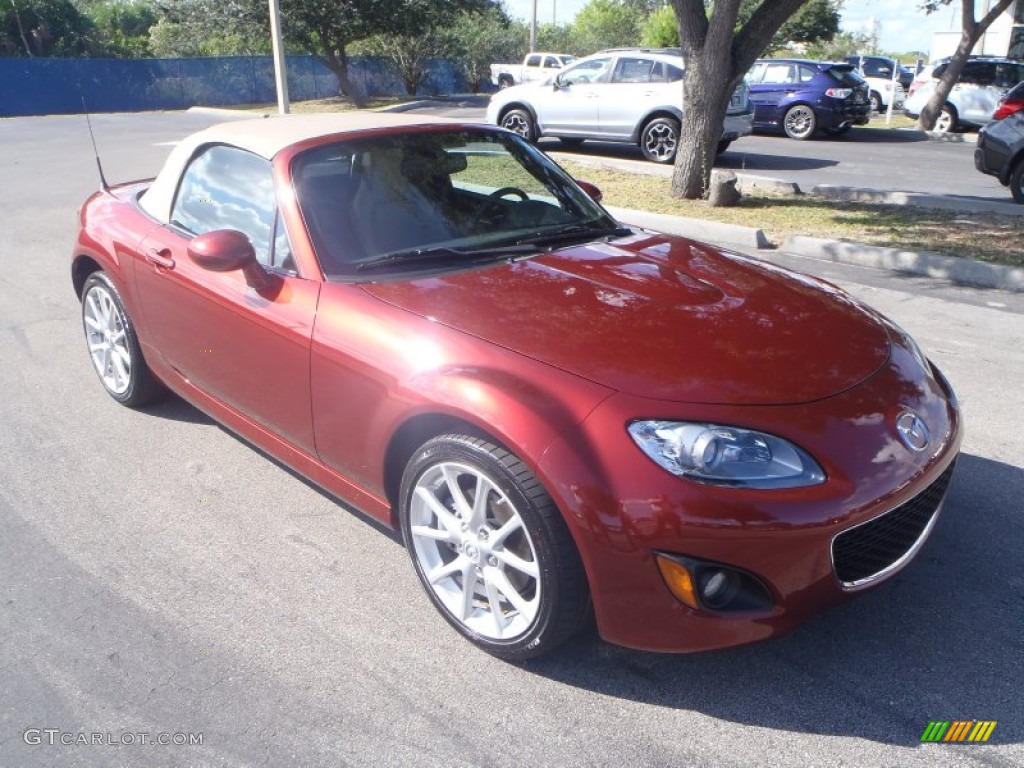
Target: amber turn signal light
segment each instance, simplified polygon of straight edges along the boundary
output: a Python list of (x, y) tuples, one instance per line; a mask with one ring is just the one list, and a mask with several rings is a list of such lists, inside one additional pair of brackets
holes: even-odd
[(700, 604), (696, 594), (693, 576), (685, 566), (676, 560), (657, 553), (655, 557), (660, 572), (668, 587), (675, 597), (688, 606), (694, 609), (700, 609)]

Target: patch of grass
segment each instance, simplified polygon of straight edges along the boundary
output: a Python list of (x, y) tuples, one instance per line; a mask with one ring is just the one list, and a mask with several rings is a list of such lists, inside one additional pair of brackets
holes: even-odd
[[(356, 111), (360, 109), (376, 109), (397, 104), (411, 99), (403, 99), (396, 97), (372, 97), (365, 106), (358, 108), (349, 100), (339, 97), (330, 97), (330, 98), (289, 102), (291, 112), (299, 114), (306, 113), (339, 112)], [(277, 109), (277, 103), (239, 105), (226, 108), (241, 111), (257, 113), (275, 113)]]
[(925, 251), (1013, 266), (1024, 266), (1024, 217), (947, 211), (908, 206), (839, 202), (806, 195), (783, 195), (757, 191), (744, 194), (740, 204), (731, 208), (715, 208), (702, 201), (690, 201), (673, 198), (670, 193), (670, 181), (663, 177), (626, 173), (566, 161), (562, 164), (574, 177), (585, 179), (599, 186), (608, 205), (761, 228), (773, 243), (780, 244), (787, 236), (797, 234), (916, 251)]

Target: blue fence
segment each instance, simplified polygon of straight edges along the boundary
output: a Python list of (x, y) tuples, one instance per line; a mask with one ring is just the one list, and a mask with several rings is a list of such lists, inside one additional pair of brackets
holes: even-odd
[[(88, 59), (0, 58), (0, 116), (81, 113), (83, 96), (90, 112), (102, 112), (185, 109), (192, 106), (223, 106), (276, 101), (273, 61), (269, 56), (178, 59)], [(310, 56), (288, 56), (287, 63), (289, 96), (294, 100), (325, 98), (338, 95), (337, 79), (331, 71)], [(402, 82), (388, 61), (371, 58), (352, 58), (348, 74), (354, 88), (369, 97), (405, 94)], [(448, 60), (432, 59), (419, 93), (431, 95), (466, 91), (466, 82)]]

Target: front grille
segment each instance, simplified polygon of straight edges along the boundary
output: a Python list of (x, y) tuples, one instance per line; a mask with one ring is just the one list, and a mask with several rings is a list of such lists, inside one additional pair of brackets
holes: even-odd
[(847, 587), (857, 586), (891, 569), (915, 551), (929, 527), (944, 497), (954, 470), (953, 464), (930, 486), (914, 498), (893, 510), (836, 536), (832, 544), (833, 567), (839, 580)]

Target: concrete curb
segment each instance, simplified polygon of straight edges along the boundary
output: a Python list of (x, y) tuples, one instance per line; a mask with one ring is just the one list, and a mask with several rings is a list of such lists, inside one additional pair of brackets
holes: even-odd
[(779, 250), (792, 254), (849, 264), (949, 280), (953, 283), (1018, 292), (1024, 292), (1024, 268), (1019, 268), (990, 264), (932, 253), (909, 251), (795, 235), (787, 238)]
[(878, 190), (862, 188), (828, 185), (817, 185), (810, 190), (810, 194), (827, 199), (857, 202), (880, 203), (965, 212), (990, 213), (1011, 216), (1024, 216), (1024, 206), (1013, 203), (996, 203), (986, 200), (954, 196), (931, 195), (922, 193)]
[(264, 112), (249, 112), (231, 109), (212, 107), (194, 106), (187, 109), (187, 113), (196, 114), (200, 114), (237, 119), (244, 119), (267, 118), (276, 113)]
[(624, 223), (668, 234), (732, 246), (739, 248), (766, 249), (773, 247), (763, 230), (750, 227), (648, 212), (621, 208), (605, 207), (618, 220)]

